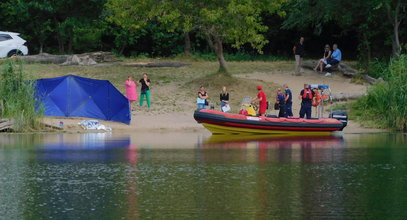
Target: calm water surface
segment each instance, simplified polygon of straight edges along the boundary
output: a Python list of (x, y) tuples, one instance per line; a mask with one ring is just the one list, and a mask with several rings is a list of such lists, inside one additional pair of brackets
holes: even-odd
[(38, 134), (32, 135), (0, 134), (0, 219), (299, 219), (407, 219), (407, 136), (403, 134), (369, 134), (326, 137), (265, 137), (219, 136), (205, 137), (198, 134), (187, 134), (187, 138), (169, 134), (141, 135), (137, 137), (123, 135), (95, 134)]

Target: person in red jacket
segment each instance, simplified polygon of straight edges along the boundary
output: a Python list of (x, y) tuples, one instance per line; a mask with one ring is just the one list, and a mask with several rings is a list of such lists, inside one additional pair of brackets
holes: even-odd
[(258, 93), (257, 97), (256, 97), (251, 101), (254, 102), (259, 102), (259, 106), (258, 113), (260, 116), (264, 116), (266, 112), (267, 106), (267, 100), (266, 95), (262, 89), (262, 86), (257, 86)]

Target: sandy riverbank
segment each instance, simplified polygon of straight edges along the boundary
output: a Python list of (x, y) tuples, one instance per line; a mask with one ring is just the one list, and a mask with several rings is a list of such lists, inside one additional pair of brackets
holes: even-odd
[[(257, 93), (256, 85), (262, 85), (267, 95), (269, 100), (273, 100), (275, 95), (275, 89), (287, 82), (294, 95), (293, 111), (294, 116), (298, 116), (300, 105), (298, 95), (304, 83), (315, 84), (329, 84), (334, 94), (343, 93), (357, 95), (364, 94), (368, 88), (367, 84), (353, 84), (350, 79), (337, 74), (327, 78), (322, 74), (305, 69), (301, 76), (292, 75), (293, 63), (288, 61), (256, 62), (229, 62), (231, 76), (216, 75), (217, 62), (191, 62), (191, 66), (176, 68), (155, 68), (143, 69), (126, 66), (126, 62), (116, 64), (106, 67), (63, 67), (52, 65), (28, 65), (27, 67), (34, 78), (45, 77), (53, 77), (70, 74), (99, 79), (106, 79), (112, 82), (120, 91), (124, 92), (124, 81), (128, 75), (140, 76), (144, 72), (148, 72), (152, 81), (152, 109), (148, 110), (136, 108), (132, 113), (132, 121), (130, 125), (112, 122), (101, 121), (101, 123), (112, 128), (114, 133), (155, 132), (196, 132), (204, 134), (210, 133), (193, 119), (193, 112), (196, 108), (196, 94), (200, 85), (206, 85), (209, 96), (209, 101), (217, 104), (219, 91), (224, 84), (228, 87), (231, 98), (232, 113), (238, 111), (243, 97), (248, 96), (254, 97)], [(71, 132), (84, 132), (77, 124), (84, 119), (77, 118), (60, 118), (48, 117), (43, 120), (50, 125), (58, 126), (60, 121), (64, 121), (64, 130)], [(383, 130), (365, 128), (351, 120), (345, 131), (350, 133), (371, 132), (379, 132)], [(273, 110), (270, 114), (277, 114)]]

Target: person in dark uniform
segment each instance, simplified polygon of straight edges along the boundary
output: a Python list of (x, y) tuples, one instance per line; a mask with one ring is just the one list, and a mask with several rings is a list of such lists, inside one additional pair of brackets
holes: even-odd
[(279, 111), (280, 109), (278, 117), (286, 117), (286, 113), (285, 98), (284, 94), (282, 93), (280, 88), (278, 88), (277, 91), (276, 101), (279, 105)]
[(303, 43), (304, 41), (304, 37), (300, 37), (299, 41), (296, 43), (295, 44), (293, 48), (293, 52), (295, 56), (296, 63), (295, 68), (295, 73), (296, 75), (300, 75), (302, 62), (302, 59), (304, 55), (304, 47)]
[(306, 116), (306, 118), (309, 119), (311, 118), (312, 104), (313, 100), (315, 96), (315, 92), (309, 88), (308, 84), (304, 84), (304, 88), (305, 89), (301, 90), (299, 98), (300, 99), (302, 100), (300, 112), (300, 118), (304, 118), (305, 114)]
[(286, 117), (291, 117), (293, 116), (292, 109), (292, 93), (287, 84), (282, 85), (284, 86), (285, 92), (285, 103)]

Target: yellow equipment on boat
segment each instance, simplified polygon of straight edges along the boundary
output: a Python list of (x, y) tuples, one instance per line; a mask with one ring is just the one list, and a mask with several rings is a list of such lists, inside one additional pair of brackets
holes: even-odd
[(243, 109), (247, 112), (246, 114), (251, 116), (255, 116), (257, 115), (253, 105), (251, 104), (242, 104), (242, 109)]

